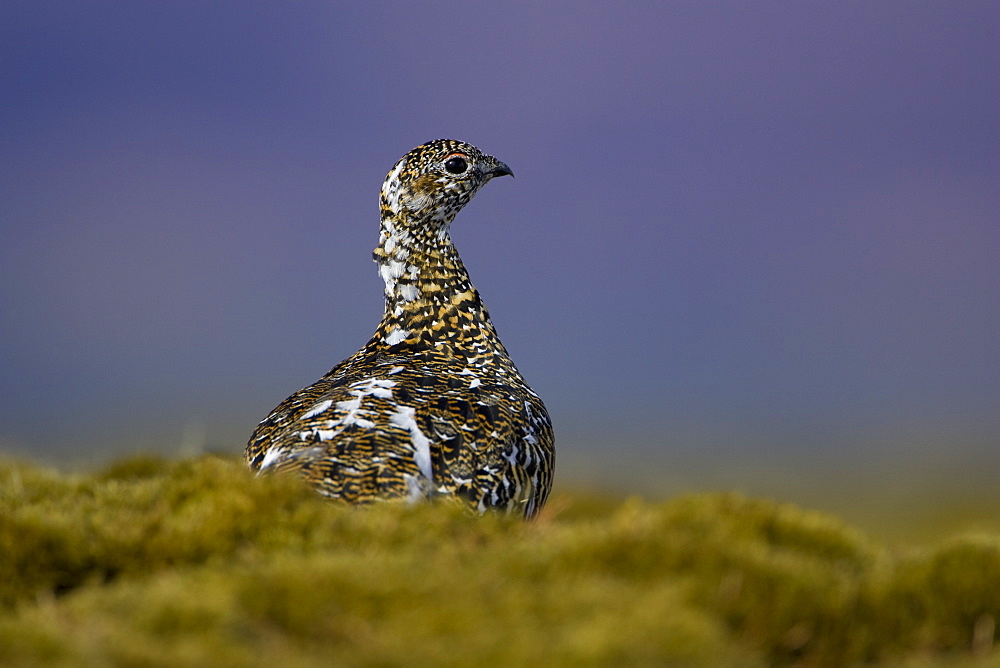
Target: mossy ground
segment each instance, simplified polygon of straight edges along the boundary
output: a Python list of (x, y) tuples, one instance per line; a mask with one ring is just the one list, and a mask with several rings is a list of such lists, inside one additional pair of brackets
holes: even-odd
[(1000, 665), (1000, 653), (992, 648), (1000, 611), (1000, 535), (958, 537), (923, 549), (893, 550), (826, 515), (733, 494), (695, 495), (655, 504), (636, 499), (613, 502), (583, 495), (557, 494), (540, 518), (530, 523), (492, 515), (476, 518), (449, 504), (380, 505), (354, 510), (323, 500), (291, 478), (254, 478), (235, 459), (206, 457), (181, 461), (130, 459), (89, 475), (64, 475), (29, 464), (0, 463), (0, 665), (486, 665), (556, 664), (753, 666), (758, 665)]

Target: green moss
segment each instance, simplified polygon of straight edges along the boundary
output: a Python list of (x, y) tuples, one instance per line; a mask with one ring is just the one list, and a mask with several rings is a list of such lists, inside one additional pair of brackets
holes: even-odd
[(473, 517), (454, 505), (345, 507), (322, 499), (293, 478), (254, 478), (235, 460), (209, 457), (175, 462), (145, 458), (123, 461), (93, 475), (62, 475), (24, 464), (0, 464), (0, 665), (118, 664), (353, 665), (493, 662), (498, 664), (847, 665), (876, 662), (916, 665), (976, 665), (1000, 658), (992, 648), (995, 622), (1000, 616), (1000, 537), (961, 538), (922, 550), (897, 555), (833, 518), (786, 505), (729, 494), (697, 495), (654, 505), (636, 498), (620, 503), (584, 494), (556, 496), (538, 521), (528, 523), (492, 515)]

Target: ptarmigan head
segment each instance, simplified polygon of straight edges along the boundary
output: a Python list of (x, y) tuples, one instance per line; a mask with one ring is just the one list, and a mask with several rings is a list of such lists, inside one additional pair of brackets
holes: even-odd
[(514, 174), (506, 164), (467, 143), (450, 139), (438, 139), (416, 147), (401, 158), (388, 173), (381, 191), (381, 213), (383, 220), (391, 220), (442, 224), (445, 228), (452, 221), (459, 210), (493, 177)]

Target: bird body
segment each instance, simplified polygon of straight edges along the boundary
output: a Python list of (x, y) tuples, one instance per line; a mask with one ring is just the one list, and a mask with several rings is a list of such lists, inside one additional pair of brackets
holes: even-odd
[(381, 225), (379, 243), (373, 254), (385, 286), (385, 313), (375, 333), (364, 347), (313, 384), (285, 399), (256, 429), (246, 448), (246, 460), (255, 471), (297, 470), (323, 494), (357, 504), (383, 499), (419, 499), (441, 495), (456, 496), (481, 512), (491, 507), (531, 517), (543, 504), (550, 490), (554, 460), (554, 443), (551, 422), (544, 404), (523, 379), (500, 341), (488, 313), (451, 240), (449, 228), (456, 214), (489, 179), (513, 173), (505, 164), (470, 145), (453, 140), (435, 140), (410, 151), (388, 172), (380, 197)]

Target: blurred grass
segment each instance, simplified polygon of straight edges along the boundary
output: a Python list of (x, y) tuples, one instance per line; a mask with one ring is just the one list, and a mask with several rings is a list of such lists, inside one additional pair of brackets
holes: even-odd
[(292, 478), (253, 478), (236, 459), (206, 457), (177, 461), (133, 457), (92, 474), (63, 474), (26, 463), (0, 462), (0, 665), (310, 665), (535, 664), (760, 666), (767, 665), (1000, 665), (994, 642), (1000, 609), (1000, 534), (956, 536), (924, 547), (892, 548), (827, 515), (736, 494), (694, 494), (659, 503), (566, 492), (556, 495), (537, 521), (527, 523), (492, 515), (476, 518), (449, 504), (347, 508), (320, 498)]

